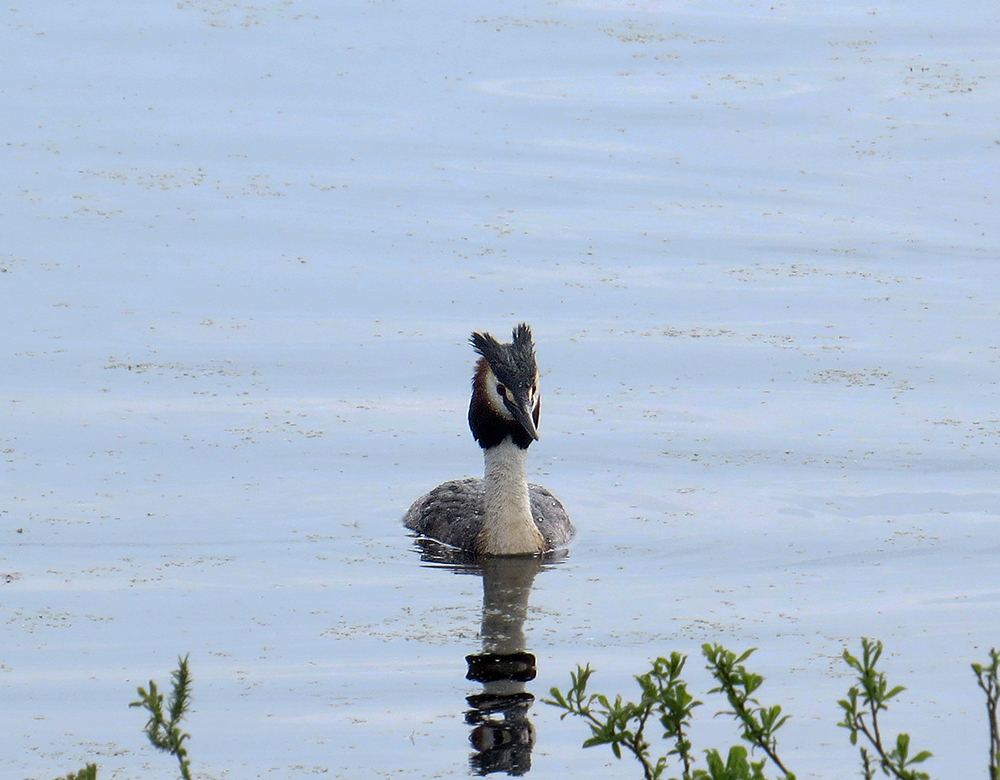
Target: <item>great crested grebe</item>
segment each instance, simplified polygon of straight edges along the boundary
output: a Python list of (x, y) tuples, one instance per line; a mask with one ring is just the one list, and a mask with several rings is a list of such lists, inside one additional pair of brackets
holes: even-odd
[(479, 357), (474, 374), (468, 418), (473, 436), (483, 449), (485, 462), (484, 479), (470, 478), (445, 482), (415, 501), (404, 518), (405, 527), (451, 546), (483, 555), (512, 555), (545, 553), (568, 543), (574, 534), (574, 528), (562, 504), (545, 488), (527, 482), (526, 462), (528, 446), (537, 439), (540, 404), (537, 367), (530, 328), (526, 323), (513, 328), (513, 343), (500, 343), (488, 333), (473, 333), (470, 342)]

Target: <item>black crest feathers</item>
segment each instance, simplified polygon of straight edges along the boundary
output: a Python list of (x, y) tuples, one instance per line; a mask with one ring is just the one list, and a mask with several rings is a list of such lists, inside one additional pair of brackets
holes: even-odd
[(476, 352), (484, 358), (498, 378), (513, 389), (526, 391), (534, 381), (537, 370), (536, 360), (530, 327), (525, 323), (521, 323), (512, 330), (512, 343), (501, 344), (491, 334), (474, 332), (470, 338), (470, 342)]

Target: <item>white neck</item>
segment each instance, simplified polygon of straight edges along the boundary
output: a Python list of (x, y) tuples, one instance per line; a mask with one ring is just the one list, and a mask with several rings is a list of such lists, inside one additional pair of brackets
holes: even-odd
[(501, 444), (484, 450), (485, 464), (484, 486), (485, 490), (485, 519), (478, 541), (479, 552), (490, 555), (532, 554), (544, 551), (545, 542), (531, 515), (526, 469), (527, 450), (519, 448), (508, 436)]

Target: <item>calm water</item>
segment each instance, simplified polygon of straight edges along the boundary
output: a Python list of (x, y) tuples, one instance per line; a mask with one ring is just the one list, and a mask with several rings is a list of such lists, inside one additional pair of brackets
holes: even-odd
[[(587, 729), (537, 701), (581, 662), (595, 666), (597, 690), (633, 694), (631, 676), (657, 655), (688, 653), (691, 684), (706, 702), (693, 735), (698, 750), (733, 742), (698, 653), (703, 641), (758, 650), (751, 666), (768, 678), (760, 698), (792, 713), (780, 746), (801, 777), (840, 779), (855, 762), (835, 705), (850, 684), (839, 655), (865, 635), (884, 639), (889, 680), (908, 686), (885, 726), (937, 754), (927, 769), (940, 778), (984, 773), (988, 731), (970, 667), (1000, 642), (998, 322), (998, 13), (991, 5), (773, 6), (742, 2), (517, 4), (382, 2), (104, 2), (4, 9), (8, 59), (0, 258), (3, 493), (0, 511), (1, 776), (48, 779), (97, 761), (102, 779), (172, 775), (174, 763), (145, 745), (142, 714), (125, 706), (151, 677), (165, 684), (179, 654), (190, 653), (196, 689), (190, 746), (196, 777), (466, 777), (483, 684), (466, 679), (468, 656), (510, 646), (535, 655), (537, 677), (514, 684), (508, 722), (530, 744), (491, 764), (541, 777), (637, 778), (636, 766), (580, 746)], [(488, 572), (430, 562), (398, 524), (410, 501), (442, 480), (478, 473), (482, 460), (465, 424), (473, 328), (504, 335), (521, 319), (533, 324), (543, 376), (542, 440), (532, 447), (531, 473), (565, 502), (580, 532), (568, 556), (537, 571)]]

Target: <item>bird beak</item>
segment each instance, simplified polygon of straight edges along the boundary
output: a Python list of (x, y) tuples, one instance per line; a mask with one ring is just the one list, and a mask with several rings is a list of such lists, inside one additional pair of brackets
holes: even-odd
[(535, 425), (529, 409), (528, 399), (519, 397), (512, 403), (504, 402), (515, 419), (534, 440), (539, 440), (539, 434)]

